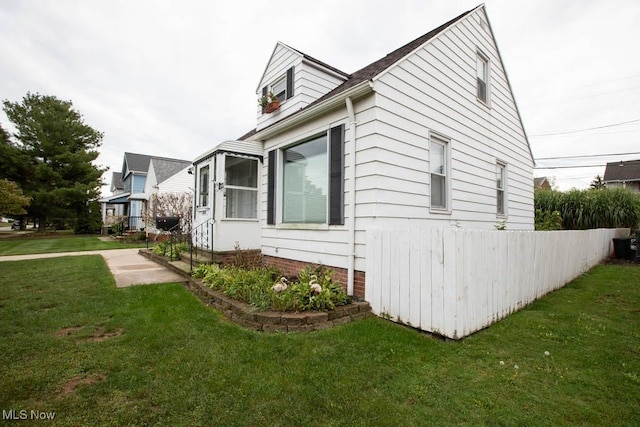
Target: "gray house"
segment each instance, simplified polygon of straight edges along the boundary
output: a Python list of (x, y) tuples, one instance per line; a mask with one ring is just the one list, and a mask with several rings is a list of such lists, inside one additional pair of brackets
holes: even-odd
[(631, 189), (632, 191), (640, 193), (640, 160), (634, 160), (630, 161), (623, 161), (607, 163), (603, 181), (609, 187), (621, 187)]

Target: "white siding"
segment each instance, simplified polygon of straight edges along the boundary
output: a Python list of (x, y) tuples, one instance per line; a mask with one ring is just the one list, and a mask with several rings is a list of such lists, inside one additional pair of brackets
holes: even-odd
[[(194, 182), (193, 175), (187, 173), (190, 166), (181, 170), (158, 185), (158, 193), (175, 193), (194, 192), (189, 188), (193, 188)], [(147, 182), (150, 180), (148, 175)]]
[(144, 188), (143, 192), (148, 196), (156, 192), (155, 186), (157, 185), (157, 180), (154, 167), (152, 161), (150, 161)]
[(285, 75), (288, 69), (294, 66), (294, 96), (280, 104), (280, 108), (271, 114), (263, 114), (260, 106), (257, 106), (257, 130), (262, 129), (305, 107), (342, 83), (345, 79), (328, 70), (324, 69), (320, 66), (305, 59), (301, 54), (278, 42), (269, 61), (256, 93), (256, 100), (262, 96), (262, 88), (270, 85)]
[[(261, 180), (261, 189), (262, 251), (264, 255), (293, 259), (311, 263), (322, 263), (330, 266), (346, 268), (347, 264), (347, 243), (348, 238), (346, 226), (332, 226), (316, 224), (297, 225), (289, 224), (266, 225), (267, 197), (267, 182), (268, 160), (266, 153), (273, 149), (281, 149), (295, 144), (308, 137), (327, 132), (330, 128), (341, 124), (345, 124), (347, 119), (346, 108), (340, 110), (271, 139), (265, 142), (265, 158)], [(281, 190), (282, 184), (280, 179), (276, 177), (277, 191)], [(280, 222), (281, 216), (277, 214), (276, 223)], [(349, 199), (349, 195), (345, 194), (345, 204)], [(348, 131), (345, 136), (348, 140)]]
[[(375, 165), (379, 176), (374, 197), (379, 202), (375, 217), (400, 218), (443, 222), (468, 228), (491, 228), (502, 219), (496, 215), (495, 171), (497, 161), (506, 163), (508, 172), (507, 205), (507, 229), (533, 229), (533, 216), (532, 159), (499, 56), (491, 35), (478, 24), (477, 17), (470, 15), (379, 77), (375, 84), (377, 94), (378, 148), (382, 153)], [(435, 132), (450, 138), (451, 166), (451, 214), (429, 214), (428, 164), (429, 132)], [(478, 48), (490, 58), (490, 108), (476, 100), (475, 59)], [(484, 14), (481, 9), (474, 14)]]
[[(356, 118), (355, 270), (366, 271), (367, 231), (373, 228), (404, 228), (455, 227), (492, 229), (502, 219), (496, 215), (495, 169), (498, 161), (506, 164), (508, 169), (507, 190), (508, 230), (533, 229), (533, 212), (532, 159), (496, 47), (490, 34), (478, 24), (478, 17), (473, 14), (458, 23), (375, 79), (374, 94), (354, 102)], [(345, 107), (266, 140), (261, 191), (262, 254), (343, 268), (347, 268), (348, 234), (347, 226), (291, 226), (266, 224), (268, 151), (288, 146), (340, 124), (345, 124), (345, 216), (351, 200), (349, 174), (350, 130)], [(431, 131), (450, 138), (452, 201), (450, 214), (431, 213), (429, 195), (429, 136)], [(490, 58), (490, 108), (476, 100), (475, 60), (478, 47)], [(296, 70), (296, 84), (300, 84), (305, 67), (300, 65)], [(485, 14), (482, 7), (475, 14)], [(277, 192), (282, 183), (277, 179)], [(301, 94), (296, 85), (296, 96)]]

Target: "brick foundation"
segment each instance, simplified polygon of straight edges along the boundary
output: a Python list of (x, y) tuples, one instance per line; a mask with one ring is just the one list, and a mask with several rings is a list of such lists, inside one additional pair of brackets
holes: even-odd
[[(272, 256), (263, 256), (263, 264), (268, 267), (272, 267), (278, 269), (284, 276), (297, 276), (300, 271), (311, 263)], [(365, 293), (365, 272), (359, 271), (354, 271), (354, 297), (358, 299), (364, 299)], [(333, 278), (342, 285), (343, 289), (347, 290), (347, 282), (348, 270), (343, 268), (329, 266), (334, 272)]]
[(220, 251), (214, 252), (214, 262), (223, 265), (231, 265), (245, 267), (249, 268), (262, 265), (262, 256), (260, 250), (243, 250), (237, 251)]

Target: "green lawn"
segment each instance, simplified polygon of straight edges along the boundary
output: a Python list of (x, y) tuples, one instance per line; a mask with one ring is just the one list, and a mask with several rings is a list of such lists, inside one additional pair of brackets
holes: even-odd
[(123, 243), (116, 241), (103, 242), (97, 236), (62, 236), (60, 237), (28, 237), (17, 239), (0, 239), (0, 256), (7, 255), (15, 255), (80, 251), (100, 250), (111, 249), (121, 249), (129, 247), (146, 247), (146, 242), (127, 243)]
[(441, 340), (375, 317), (324, 331), (302, 334), (263, 334), (242, 329), (205, 306), (179, 284), (155, 285), (116, 289), (107, 268), (99, 255), (0, 263), (0, 410), (56, 412), (52, 425), (244, 425), (258, 426), (447, 425), (640, 425), (640, 267), (600, 266), (571, 284), (489, 328), (459, 342)]

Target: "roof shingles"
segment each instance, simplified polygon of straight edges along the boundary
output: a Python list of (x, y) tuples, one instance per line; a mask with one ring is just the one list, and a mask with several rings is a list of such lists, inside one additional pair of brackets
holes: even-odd
[(640, 160), (633, 160), (629, 161), (623, 161), (607, 163), (603, 180), (606, 182), (633, 181), (640, 181)]

